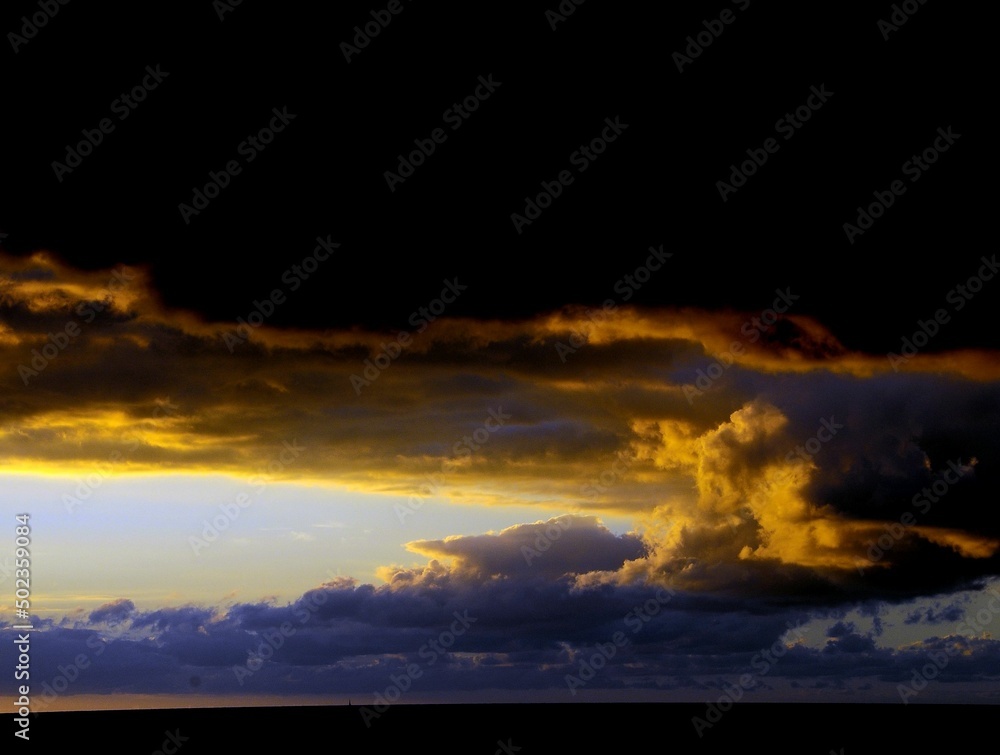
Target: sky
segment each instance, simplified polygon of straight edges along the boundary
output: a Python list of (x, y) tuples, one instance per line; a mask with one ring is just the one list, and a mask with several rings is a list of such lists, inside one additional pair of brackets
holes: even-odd
[[(0, 244), (0, 500), (13, 542), (16, 514), (30, 514), (32, 667), (35, 704), (42, 710), (317, 701), (345, 703), (636, 701), (998, 702), (1000, 587), (999, 447), (1000, 359), (995, 332), (998, 272), (981, 191), (984, 104), (954, 80), (980, 53), (947, 35), (962, 21), (929, 4), (906, 27), (884, 32), (879, 10), (823, 12), (822, 28), (744, 0), (641, 18), (587, 3), (559, 21), (544, 9), (474, 11), (466, 18), (403, 2), (396, 13), (360, 6), (280, 12), (260, 7), (134, 10), (129, 36), (113, 36), (122, 8), (61, 7), (42, 30), (7, 51), (13, 99), (32, 104), (8, 123)], [(15, 552), (0, 553), (0, 658), (13, 667)], [(27, 5), (4, 12), (5, 29), (18, 30)], [(720, 28), (695, 56), (688, 38)], [(380, 28), (363, 46), (352, 40), (369, 21)], [(857, 59), (843, 59), (844, 39), (855, 41)]]

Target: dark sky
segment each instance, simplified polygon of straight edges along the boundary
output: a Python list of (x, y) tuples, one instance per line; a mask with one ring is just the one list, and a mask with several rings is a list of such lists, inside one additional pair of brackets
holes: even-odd
[[(474, 316), (520, 316), (573, 303), (596, 305), (659, 244), (674, 254), (670, 267), (636, 294), (633, 304), (762, 310), (786, 285), (801, 296), (799, 312), (819, 316), (847, 346), (883, 353), (943, 303), (947, 291), (977, 271), (993, 210), (982, 187), (989, 141), (985, 46), (975, 43), (982, 25), (944, 4), (925, 6), (886, 40), (876, 24), (893, 13), (889, 3), (847, 9), (832, 5), (702, 2), (671, 9), (590, 1), (552, 29), (544, 13), (557, 4), (454, 6), (402, 2), (402, 10), (349, 64), (339, 46), (385, 5), (245, 2), (223, 16), (207, 1), (193, 4), (68, 4), (14, 54), (9, 39), (4, 54), (6, 143), (0, 221), (8, 251), (23, 255), (44, 247), (80, 268), (150, 263), (165, 301), (223, 321), (243, 314), (326, 235), (341, 244), (336, 261), (323, 267), (275, 316), (275, 325), (406, 327), (406, 316), (456, 275), (470, 290), (449, 313)], [(997, 298), (984, 292), (930, 349), (990, 344)], [(518, 235), (509, 216), (567, 168), (576, 178), (540, 217)], [(842, 226), (896, 179), (908, 188), (868, 232), (849, 243)], [(207, 208), (186, 225), (177, 207), (234, 158), (243, 169)], [(106, 117), (115, 127), (78, 168), (58, 181), (50, 164)], [(772, 136), (779, 151), (723, 203), (715, 183)], [(438, 127), (447, 138), (412, 176), (390, 192), (383, 174)], [(296, 118), (249, 164), (237, 148), (284, 106)], [(962, 137), (914, 183), (902, 167), (949, 126)], [(569, 157), (615, 117), (629, 126), (583, 173)], [(733, 22), (681, 73), (672, 57), (725, 9)], [(170, 74), (122, 121), (112, 103), (156, 66)], [(454, 131), (443, 114), (491, 75), (501, 85)], [(788, 140), (776, 128), (781, 117), (806, 103), (813, 85), (834, 93)], [(4, 7), (0, 29), (17, 33), (36, 4), (20, 1)]]
[[(877, 677), (891, 695), (972, 599), (963, 592), (998, 571), (997, 281), (956, 299), (955, 291), (992, 259), (994, 107), (986, 40), (996, 27), (962, 9), (933, 0), (890, 33), (891, 2), (778, 4), (747, 0), (651, 5), (588, 0), (552, 29), (557, 2), (450, 4), (402, 0), (318, 4), (244, 1), (220, 18), (221, 3), (92, 3), (70, 0), (48, 19), (38, 1), (16, 0), (1, 10), (4, 151), (0, 174), (0, 280), (0, 349), (9, 368), (0, 385), (0, 458), (14, 470), (82, 469), (118, 451), (123, 426), (139, 428), (132, 471), (230, 474), (267, 461), (289, 438), (312, 451), (287, 472), (289, 480), (332, 480), (367, 493), (403, 495), (449, 464), (449, 482), (458, 504), (574, 502), (626, 450), (635, 472), (591, 507), (626, 514), (647, 528), (650, 551), (639, 559), (639, 540), (586, 517), (534, 572), (520, 548), (554, 522), (509, 520), (500, 534), (447, 518), (378, 532), (412, 564), (373, 563), (379, 588), (339, 576), (319, 587), (331, 605), (283, 651), (301, 675), (292, 683), (273, 665), (244, 690), (230, 672), (247, 657), (249, 636), (293, 611), (252, 594), (207, 607), (137, 607), (130, 585), (68, 627), (51, 625), (54, 651), (39, 668), (50, 679), (94, 632), (131, 631), (76, 690), (105, 693), (130, 669), (138, 692), (187, 693), (194, 665), (205, 693), (375, 689), (395, 667), (373, 666), (348, 679), (313, 667), (411, 645), (441, 618), (414, 607), (483, 608), (469, 651), (516, 655), (532, 673), (501, 672), (509, 690), (559, 687), (576, 645), (602, 641), (643, 595), (634, 584), (668, 574), (684, 593), (619, 661), (624, 672), (606, 683), (627, 690), (636, 657), (655, 675), (730, 676), (800, 617), (815, 619), (816, 639), (790, 653), (780, 672), (793, 698), (806, 676)], [(93, 302), (96, 278), (123, 264), (149, 270), (51, 366), (24, 367), (80, 303)], [(651, 246), (673, 256), (626, 301), (637, 308), (592, 333), (593, 345), (567, 361), (553, 345), (583, 318), (543, 316), (569, 305), (625, 304), (618, 283), (646, 262)], [(446, 281), (468, 288), (446, 311), (458, 318), (362, 385), (353, 379), (384, 346), (382, 330), (414, 328), (409, 314), (438, 297)], [(777, 290), (798, 296), (793, 315), (764, 339), (748, 339), (741, 363), (688, 393), (731, 328), (772, 305)], [(952, 665), (935, 700), (992, 694), (999, 655), (994, 640), (964, 632), (970, 655)], [(912, 508), (918, 492), (945, 483), (950, 496), (876, 559), (861, 548)], [(951, 318), (909, 368), (890, 372), (884, 356), (942, 308)], [(248, 345), (223, 340), (236, 320), (279, 287), (289, 296)], [(495, 404), (512, 418), (480, 455), (455, 463), (456, 446)], [(529, 225), (517, 227), (511, 217), (562, 174), (566, 185)], [(895, 185), (891, 206), (852, 239), (843, 226)], [(228, 164), (239, 169), (197, 215), (180, 211)], [(307, 278), (287, 274), (312, 254), (319, 237), (341, 245)], [(436, 135), (434, 151), (400, 183), (384, 175)], [(226, 561), (233, 578), (256, 579), (257, 556), (286, 535), (264, 535), (253, 562)], [(464, 689), (441, 666), (428, 675), (427, 691)], [(895, 634), (883, 634), (876, 599), (895, 602)], [(177, 416), (148, 418), (147, 408), (164, 395), (177, 401)], [(342, 45), (389, 20), (348, 62)], [(259, 148), (247, 141), (276, 120), (284, 112), (288, 122)], [(753, 156), (763, 164), (739, 185), (730, 174)], [(324, 537), (287, 541), (333, 543), (330, 522), (308, 521)], [(60, 524), (75, 553), (82, 519)], [(67, 264), (10, 260), (45, 250)], [(479, 104), (463, 121), (452, 108), (471, 97)], [(120, 98), (135, 87), (144, 99), (129, 110)], [(94, 148), (81, 140), (104, 122), (106, 130)], [(153, 291), (169, 309), (130, 298)], [(285, 503), (256, 510), (288, 517)], [(153, 627), (158, 656), (143, 649)], [(824, 421), (845, 431), (824, 440)], [(324, 577), (308, 563), (309, 585)]]

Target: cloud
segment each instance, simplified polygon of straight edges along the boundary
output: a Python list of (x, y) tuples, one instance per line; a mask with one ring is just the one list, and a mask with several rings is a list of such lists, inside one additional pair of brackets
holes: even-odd
[(826, 635), (832, 638), (840, 638), (848, 635), (854, 633), (855, 627), (853, 623), (839, 621), (828, 629)]
[(135, 611), (135, 606), (132, 600), (124, 599), (119, 599), (119, 600), (109, 603), (103, 605), (89, 614), (89, 621), (94, 624), (99, 623), (107, 623), (113, 625), (122, 623), (130, 617)]
[[(936, 652), (952, 644), (960, 650), (935, 680), (936, 694), (946, 694), (953, 682), (985, 682), (1000, 671), (1000, 640), (960, 635), (932, 636), (902, 647), (885, 647), (847, 622), (834, 625), (822, 645), (808, 622), (812, 611), (774, 605), (752, 594), (736, 600), (679, 591), (665, 592), (648, 585), (581, 585), (568, 576), (534, 580), (523, 575), (487, 579), (464, 566), (453, 569), (428, 564), (426, 578), (401, 580), (377, 587), (341, 577), (313, 588), (291, 603), (239, 603), (229, 607), (183, 606), (136, 612), (120, 599), (69, 625), (36, 617), (38, 643), (32, 647), (32, 678), (41, 711), (53, 703), (54, 694), (112, 693), (121, 694), (190, 693), (192, 675), (202, 680), (196, 694), (348, 694), (366, 696), (386, 688), (413, 663), (423, 671), (412, 694), (491, 690), (544, 691), (550, 700), (572, 700), (565, 677), (575, 674), (619, 632), (624, 639), (593, 680), (593, 689), (672, 691), (696, 702), (705, 699), (705, 690), (721, 690), (746, 673), (755, 680), (747, 699), (796, 683), (833, 689), (864, 699), (875, 689), (888, 697)], [(124, 621), (114, 628), (105, 623), (111, 612)], [(14, 632), (6, 621), (0, 628), (0, 637)], [(478, 540), (463, 544), (477, 551)]]
[(942, 607), (938, 605), (928, 607), (922, 610), (916, 610), (910, 613), (905, 620), (905, 624), (914, 624), (925, 623), (929, 624), (954, 623), (962, 619), (965, 614), (965, 608), (956, 604), (953, 604)]
[[(439, 540), (424, 540), (407, 543), (408, 550), (433, 558), (454, 560), (453, 572), (480, 579), (499, 577), (524, 577), (549, 578), (599, 571), (616, 571), (627, 561), (645, 556), (645, 545), (637, 535), (616, 536), (605, 527), (595, 515), (567, 515), (531, 524), (516, 525), (496, 533), (474, 536), (454, 536)], [(404, 578), (401, 570), (391, 570), (394, 579)]]
[[(429, 490), (455, 504), (559, 506), (591, 516), (612, 514), (633, 517), (635, 532), (618, 538), (583, 520), (528, 565), (519, 549), (539, 534), (535, 524), (474, 537), (416, 542), (410, 548), (453, 565), (442, 572), (429, 566), (423, 578), (434, 580), (465, 572), (503, 576), (573, 573), (579, 585), (652, 583), (732, 595), (751, 589), (778, 600), (903, 596), (970, 584), (999, 570), (1000, 515), (991, 504), (998, 491), (1000, 392), (998, 354), (987, 351), (916, 357), (898, 374), (882, 355), (849, 351), (819, 321), (791, 313), (753, 340), (742, 331), (749, 313), (621, 307), (601, 315), (576, 307), (518, 320), (437, 319), (357, 393), (351, 380), (392, 336), (362, 328), (308, 331), (259, 326), (231, 350), (235, 322), (218, 323), (162, 307), (148, 271), (77, 271), (44, 254), (26, 259), (0, 258), (4, 327), (0, 355), (11, 368), (0, 380), (0, 458), (11, 471), (49, 473), (186, 471), (305, 481), (376, 493), (422, 496)], [(697, 396), (685, 391), (736, 341), (746, 347)], [(80, 332), (61, 347), (55, 343), (71, 321)], [(570, 354), (557, 351), (574, 332), (584, 337)]]
[[(694, 481), (696, 496), (671, 496), (652, 511), (652, 520), (673, 525), (668, 536), (649, 536), (650, 558), (629, 563), (616, 579), (651, 578), (688, 589), (723, 590), (754, 588), (785, 595), (876, 594), (889, 595), (968, 583), (969, 577), (996, 573), (1000, 543), (996, 516), (972, 516), (973, 501), (986, 501), (995, 482), (978, 478), (968, 445), (981, 429), (972, 416), (962, 428), (942, 426), (955, 423), (941, 408), (914, 402), (892, 423), (878, 424), (882, 416), (865, 412), (867, 401), (826, 396), (826, 412), (805, 413), (795, 404), (782, 410), (760, 396), (731, 414), (729, 420), (703, 431), (690, 421), (671, 419), (645, 423), (638, 446), (640, 457), (667, 471), (688, 476)], [(920, 416), (924, 437), (894, 425), (906, 424), (907, 414)], [(994, 458), (995, 443), (983, 437), (975, 447)], [(865, 490), (855, 484), (854, 469), (870, 476)], [(958, 455), (950, 460), (942, 453), (949, 442)], [(896, 442), (877, 445), (871, 441), (894, 436)]]

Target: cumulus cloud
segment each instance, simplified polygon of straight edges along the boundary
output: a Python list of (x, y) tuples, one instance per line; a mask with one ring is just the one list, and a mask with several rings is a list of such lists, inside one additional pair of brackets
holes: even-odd
[[(570, 511), (632, 515), (645, 554), (636, 550), (637, 539), (574, 544), (593, 572), (618, 572), (625, 581), (651, 578), (699, 589), (762, 589), (785, 595), (866, 590), (905, 593), (930, 578), (932, 588), (997, 572), (1000, 517), (988, 503), (997, 495), (999, 360), (994, 352), (953, 354), (948, 367), (916, 357), (897, 375), (883, 356), (851, 352), (817, 321), (792, 313), (748, 339), (745, 313), (621, 308), (599, 315), (574, 307), (521, 320), (438, 319), (359, 393), (351, 383), (389, 336), (363, 329), (307, 332), (259, 326), (231, 349), (235, 323), (216, 323), (162, 307), (146, 270), (77, 271), (42, 253), (28, 259), (1, 258), (3, 334), (0, 352), (9, 367), (0, 404), (0, 458), (13, 470), (189, 471), (324, 481), (371, 492), (421, 496), (430, 488), (446, 499), (481, 504), (560, 502)], [(484, 547), (475, 561), (458, 541), (413, 544), (423, 553), (456, 558), (463, 568), (502, 572), (518, 568), (519, 558)], [(571, 544), (596, 532), (584, 530), (556, 543), (545, 569), (559, 570)], [(585, 341), (564, 359), (558, 349), (574, 332)], [(54, 340), (71, 322), (80, 334), (58, 348)], [(531, 530), (512, 530), (484, 543), (511, 543)], [(23, 373), (37, 353), (38, 375)], [(697, 377), (722, 373), (707, 385)]]
[[(190, 693), (192, 676), (199, 679), (197, 694), (348, 694), (367, 696), (385, 689), (414, 663), (422, 671), (413, 694), (494, 689), (544, 691), (551, 700), (572, 699), (567, 676), (575, 676), (620, 633), (616, 652), (602, 664), (594, 688), (674, 690), (701, 701), (707, 691), (722, 690), (746, 673), (754, 680), (748, 699), (796, 680), (796, 684), (840, 689), (863, 699), (875, 687), (888, 697), (935, 653), (951, 647), (950, 663), (941, 671), (937, 682), (983, 682), (1000, 672), (1000, 642), (984, 637), (939, 634), (901, 647), (883, 646), (845, 621), (828, 630), (825, 642), (807, 622), (810, 611), (776, 607), (750, 595), (739, 601), (640, 585), (580, 585), (568, 577), (544, 579), (485, 579), (464, 569), (454, 570), (428, 566), (435, 579), (403, 580), (377, 587), (341, 577), (308, 591), (291, 603), (241, 603), (225, 608), (185, 606), (130, 612), (121, 626), (108, 627), (104, 620), (126, 604), (118, 600), (72, 626), (36, 618), (39, 642), (33, 646), (32, 679), (37, 681), (39, 711), (53, 704), (56, 694), (111, 693), (125, 694)], [(14, 632), (6, 622), (0, 635)]]
[[(594, 515), (567, 515), (540, 522), (512, 526), (499, 532), (475, 536), (453, 536), (440, 540), (415, 541), (407, 544), (409, 550), (433, 558), (454, 560), (454, 571), (465, 576), (486, 579), (497, 577), (528, 577), (549, 578), (599, 571), (616, 571), (627, 561), (645, 556), (645, 546), (641, 538), (633, 534), (615, 536)], [(398, 570), (393, 578), (401, 578)]]
[[(54, 659), (75, 648), (105, 649), (89, 678), (110, 685), (120, 661), (150, 672), (112, 683), (129, 691), (187, 683), (196, 667), (205, 691), (232, 689), (232, 665), (244, 664), (265, 633), (287, 621), (297, 632), (246, 685), (281, 678), (298, 691), (375, 684), (446, 628), (455, 612), (471, 611), (478, 621), (427, 678), (428, 688), (446, 684), (441, 668), (483, 674), (477, 684), (557, 686), (588, 643), (605, 642), (637, 609), (658, 608), (608, 669), (605, 683), (627, 685), (626, 664), (650, 685), (675, 685), (679, 676), (736, 671), (810, 610), (872, 599), (890, 600), (972, 586), (1000, 570), (999, 441), (1000, 359), (992, 350), (916, 356), (897, 374), (883, 355), (849, 351), (822, 323), (804, 315), (788, 315), (757, 340), (743, 337), (747, 313), (622, 307), (603, 316), (575, 307), (517, 320), (438, 319), (360, 389), (352, 381), (395, 335), (362, 328), (310, 331), (260, 326), (231, 341), (237, 323), (217, 323), (161, 306), (148, 270), (79, 271), (41, 254), (23, 261), (0, 257), (0, 355), (9, 369), (0, 379), (0, 458), (10, 470), (41, 472), (104, 469), (230, 473), (343, 485), (359, 490), (421, 496), (430, 487), (454, 502), (558, 506), (576, 513), (487, 533), (414, 541), (407, 548), (429, 559), (423, 567), (384, 567), (385, 586), (327, 583), (287, 606), (247, 602), (227, 609), (187, 606), (139, 612), (127, 598), (101, 607), (83, 620), (50, 626)], [(841, 682), (869, 663), (888, 679), (910, 650), (883, 648), (845, 624), (821, 648), (794, 644), (781, 663), (790, 674), (824, 669)], [(632, 517), (634, 531), (616, 536), (599, 520), (605, 513)], [(914, 612), (913, 625), (949, 620), (958, 608)], [(975, 651), (992, 660), (993, 646), (985, 638)]]
[(94, 624), (102, 623), (115, 624), (120, 624), (130, 617), (135, 611), (135, 606), (132, 600), (125, 599), (119, 599), (119, 600), (109, 603), (103, 605), (89, 614), (89, 621)]

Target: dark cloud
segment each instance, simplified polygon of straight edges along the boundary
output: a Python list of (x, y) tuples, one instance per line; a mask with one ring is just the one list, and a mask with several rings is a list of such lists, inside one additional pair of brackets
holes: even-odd
[(836, 638), (841, 638), (847, 636), (856, 630), (855, 625), (851, 622), (838, 621), (827, 630), (826, 635), (827, 637)]
[(851, 653), (868, 653), (873, 652), (877, 649), (872, 638), (855, 633), (847, 633), (836, 637), (828, 641), (824, 649), (825, 652)]
[(132, 600), (125, 599), (121, 599), (105, 604), (90, 613), (89, 618), (90, 623), (99, 623), (118, 624), (124, 621), (135, 612), (135, 606)]
[(966, 612), (964, 607), (956, 604), (952, 604), (942, 608), (939, 606), (931, 606), (921, 610), (916, 610), (909, 614), (905, 620), (905, 624), (914, 624), (925, 623), (929, 624), (950, 623), (955, 623), (962, 619)]
[[(330, 480), (366, 492), (417, 495), (430, 478), (450, 494), (480, 505), (558, 503), (579, 513), (487, 533), (412, 542), (408, 547), (430, 559), (423, 567), (386, 567), (383, 587), (340, 581), (316, 587), (291, 604), (243, 603), (224, 609), (182, 605), (141, 612), (125, 599), (45, 630), (53, 641), (40, 653), (39, 670), (51, 678), (74, 652), (101, 658), (80, 677), (78, 689), (185, 690), (196, 675), (205, 693), (251, 688), (302, 691), (376, 688), (467, 612), (477, 619), (427, 671), (425, 687), (559, 688), (584, 655), (622, 630), (628, 638), (600, 675), (605, 686), (669, 688), (680, 678), (722, 678), (741, 671), (809, 612), (972, 587), (1000, 571), (1000, 515), (992, 504), (1000, 493), (1000, 364), (994, 351), (921, 355), (897, 375), (882, 355), (851, 352), (813, 318), (795, 315), (692, 395), (688, 389), (738, 335), (747, 313), (625, 308), (597, 322), (573, 307), (520, 320), (439, 319), (357, 392), (351, 382), (392, 336), (363, 328), (305, 332), (264, 325), (234, 345), (235, 322), (214, 323), (163, 308), (142, 269), (122, 286), (109, 286), (109, 271), (80, 272), (44, 258), (20, 263), (2, 258), (11, 275), (0, 303), (0, 354), (12, 368), (0, 381), (0, 456), (6, 464), (91, 469), (118, 453), (137, 471), (268, 472), (284, 479)], [(878, 615), (870, 638), (845, 621), (831, 629), (824, 648), (794, 645), (774, 667), (795, 678), (819, 674), (833, 685), (857, 676), (893, 677), (916, 650), (878, 648)], [(21, 370), (72, 318), (81, 334), (29, 375)], [(294, 629), (241, 684), (232, 667), (246, 664), (282, 624)], [(912, 623), (939, 623), (960, 615), (957, 605), (913, 610)], [(618, 536), (599, 522), (603, 514), (631, 515), (635, 530)], [(587, 341), (561, 359), (556, 347), (583, 329)], [(289, 442), (304, 449), (287, 463), (273, 463)]]
[(213, 618), (214, 612), (210, 609), (193, 606), (176, 607), (164, 608), (156, 611), (144, 613), (135, 617), (132, 621), (132, 626), (138, 628), (149, 628), (159, 631), (174, 629), (181, 631), (196, 631), (203, 628)]
[[(755, 682), (747, 698), (790, 682), (862, 693), (864, 685), (889, 694), (949, 643), (962, 649), (937, 676), (935, 683), (984, 681), (1000, 671), (1000, 642), (986, 639), (934, 637), (901, 649), (880, 647), (842, 621), (830, 629), (823, 648), (812, 647), (807, 612), (777, 609), (750, 597), (738, 603), (640, 585), (579, 587), (572, 579), (476, 578), (471, 572), (428, 568), (434, 573), (389, 586), (375, 587), (341, 579), (312, 589), (290, 604), (242, 603), (223, 609), (190, 607), (131, 612), (125, 623), (109, 628), (110, 606), (71, 626), (39, 619), (32, 659), (32, 678), (38, 682), (40, 709), (51, 703), (52, 694), (110, 693), (135, 694), (192, 692), (191, 678), (198, 677), (197, 694), (369, 694), (386, 689), (412, 663), (423, 671), (412, 687), (419, 692), (501, 689), (546, 691), (551, 700), (572, 699), (565, 677), (580, 675), (583, 665), (618, 643), (591, 683), (595, 689), (651, 689), (681, 691), (694, 701), (732, 685), (745, 673)], [(123, 600), (112, 604), (120, 617)], [(9, 622), (0, 631), (11, 634)]]
[(532, 524), (517, 525), (495, 534), (417, 541), (407, 544), (410, 550), (433, 557), (456, 559), (456, 571), (483, 579), (499, 576), (547, 578), (598, 571), (616, 571), (627, 561), (646, 556), (646, 546), (640, 537), (631, 534), (616, 536), (604, 527), (595, 516), (578, 516), (568, 515)]

